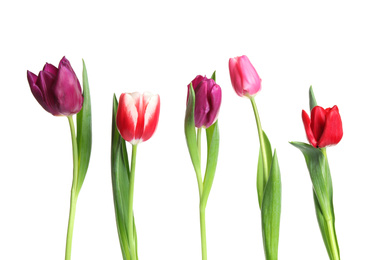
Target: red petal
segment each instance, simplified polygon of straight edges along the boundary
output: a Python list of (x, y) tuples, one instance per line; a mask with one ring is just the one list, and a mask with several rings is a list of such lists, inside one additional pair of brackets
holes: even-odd
[(151, 95), (148, 93), (144, 93), (144, 98), (146, 105), (144, 117), (144, 128), (142, 137), (142, 141), (146, 141), (151, 138), (155, 131), (158, 123), (160, 110), (160, 99), (159, 95)]
[(337, 106), (333, 106), (327, 113), (326, 116), (326, 120), (324, 130), (320, 140), (319, 139), (318, 146), (320, 148), (332, 145), (337, 145), (335, 144), (339, 143), (342, 138), (343, 134), (342, 123), (340, 115)]
[(325, 117), (326, 113), (324, 109), (323, 108), (319, 106), (315, 106), (311, 111), (311, 122), (310, 126), (312, 130), (314, 137), (317, 141), (320, 139), (323, 133), (325, 124)]
[(135, 129), (138, 118), (138, 113), (133, 96), (127, 93), (123, 93), (120, 97), (118, 107), (116, 121), (117, 127), (119, 132), (124, 139), (129, 142), (133, 141), (135, 136)]
[(310, 119), (307, 113), (303, 110), (302, 111), (302, 118), (304, 126), (306, 133), (307, 138), (311, 145), (315, 147), (317, 147), (317, 143), (316, 139), (315, 139), (311, 128), (310, 125), (311, 120)]

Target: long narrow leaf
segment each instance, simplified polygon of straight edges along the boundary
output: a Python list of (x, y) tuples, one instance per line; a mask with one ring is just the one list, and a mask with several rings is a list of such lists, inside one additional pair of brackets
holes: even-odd
[(322, 212), (326, 220), (328, 220), (332, 217), (330, 199), (331, 194), (330, 193), (329, 182), (329, 178), (327, 178), (331, 175), (327, 173), (327, 162), (325, 157), (322, 151), (308, 144), (299, 142), (291, 142), (291, 144), (301, 150), (305, 158), (306, 162), (310, 175), (313, 186), (313, 188)]
[(211, 189), (215, 174), (218, 159), (219, 149), (219, 135), (218, 120), (212, 125), (206, 129), (207, 143), (207, 159), (206, 168), (203, 186), (203, 191), (201, 201), (201, 205), (205, 208), (207, 203), (208, 197)]
[[(111, 152), (111, 172), (113, 192), (115, 212), (118, 234), (122, 252), (123, 260), (130, 260), (130, 247), (128, 233), (128, 228), (129, 212), (128, 208), (129, 204), (129, 178), (130, 174), (127, 150), (125, 140), (120, 135), (116, 126), (116, 116), (118, 104), (115, 94), (113, 100), (112, 129)], [(135, 243), (137, 253), (137, 240), (135, 237), (136, 245)]]
[(319, 206), (318, 200), (314, 191), (313, 189), (313, 195), (315, 206), (316, 215), (319, 226), (324, 243), (330, 259), (332, 258), (331, 247), (329, 237), (329, 235), (327, 231), (326, 221), (321, 211), (320, 204)]
[(89, 164), (91, 152), (92, 140), (92, 133), (91, 110), (91, 104), (89, 87), (88, 78), (87, 72), (85, 64), (83, 59), (83, 95), (84, 99), (82, 108), (77, 115), (77, 135), (78, 157), (78, 163), (79, 171), (77, 183), (77, 193), (79, 193), (85, 178)]
[(262, 202), (265, 188), (267, 181), (264, 177), (269, 174), (272, 161), (272, 150), (270, 142), (267, 136), (264, 131), (262, 131), (264, 138), (264, 143), (266, 154), (265, 156), (267, 161), (267, 166), (268, 166), (266, 170), (267, 174), (264, 173), (263, 166), (263, 159), (262, 150), (260, 146), (259, 153), (257, 171), (257, 187), (258, 199), (260, 210), (262, 207)]
[(194, 168), (197, 174), (200, 174), (201, 172), (200, 160), (198, 150), (196, 139), (196, 135), (194, 118), (195, 100), (195, 95), (194, 90), (191, 83), (190, 85), (186, 111), (185, 120), (185, 134), (188, 148), (193, 165)]
[(309, 98), (310, 110), (312, 110), (316, 105), (317, 107), (317, 102), (314, 94), (312, 86), (310, 86), (309, 91)]
[(275, 150), (270, 171), (270, 175), (265, 188), (261, 214), (262, 218), (262, 222), (263, 242), (265, 254), (267, 260), (277, 260), (278, 258), (279, 226), (280, 228), (281, 202), (281, 179), (280, 172), (277, 155)]

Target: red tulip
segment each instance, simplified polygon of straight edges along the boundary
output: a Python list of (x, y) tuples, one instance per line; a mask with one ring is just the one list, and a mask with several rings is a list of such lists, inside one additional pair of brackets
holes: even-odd
[(315, 106), (311, 111), (311, 119), (308, 115), (303, 109), (302, 112), (302, 117), (308, 141), (309, 141), (311, 145), (317, 148), (322, 148), (328, 146), (335, 145), (341, 141), (343, 134), (342, 123), (338, 108), (336, 105), (331, 108), (325, 109), (319, 106)]
[(137, 144), (148, 140), (154, 133), (156, 129), (159, 117), (160, 109), (160, 99), (159, 95), (154, 95), (150, 93), (146, 92), (142, 94), (135, 92), (133, 93), (123, 93), (120, 97), (117, 111), (116, 122), (118, 130), (121, 135), (124, 139), (132, 144)]
[(73, 70), (68, 60), (64, 56), (60, 62), (58, 68), (48, 63), (44, 66), (43, 70), (39, 72), (38, 76), (27, 70), (27, 77), (32, 93), (41, 106), (48, 112), (56, 116), (60, 116), (62, 115), (67, 116), (75, 114), (81, 110), (83, 103), (83, 97), (81, 87), (76, 75)]
[(246, 96), (248, 97), (253, 96), (258, 93), (261, 89), (261, 80), (255, 69), (247, 57), (244, 55), (240, 57), (230, 58), (229, 61), (229, 67), (231, 82), (236, 93), (240, 96)]

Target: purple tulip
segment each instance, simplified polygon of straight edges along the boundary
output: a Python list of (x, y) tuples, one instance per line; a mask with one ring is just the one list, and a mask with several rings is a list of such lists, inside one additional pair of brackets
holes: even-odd
[[(217, 119), (221, 103), (221, 89), (219, 85), (217, 85), (213, 79), (209, 79), (200, 75), (199, 75), (191, 82), (195, 93), (195, 109), (194, 114), (195, 126), (198, 128), (203, 127), (207, 128), (213, 124)], [(189, 83), (188, 90), (189, 90), (190, 85)]]
[(40, 105), (48, 112), (56, 116), (67, 116), (75, 114), (81, 110), (83, 103), (83, 97), (81, 87), (76, 75), (73, 70), (68, 60), (64, 56), (60, 62), (58, 68), (48, 63), (44, 66), (43, 70), (39, 72), (38, 76), (27, 70), (27, 77), (32, 93)]

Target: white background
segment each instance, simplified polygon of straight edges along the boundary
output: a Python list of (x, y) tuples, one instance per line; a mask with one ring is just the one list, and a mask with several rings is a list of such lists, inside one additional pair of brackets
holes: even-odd
[(138, 235), (140, 259), (201, 259), (197, 183), (186, 145), (183, 127), (187, 85), (198, 74), (210, 76), (215, 69), (223, 97), (219, 118), (221, 142), (218, 166), (206, 211), (208, 259), (264, 259), (255, 181), (259, 145), (255, 121), (249, 100), (237, 96), (231, 86), (228, 68), (228, 58), (245, 54), (249, 57), (263, 81), (261, 92), (256, 97), (263, 127), (278, 153), (282, 179), (282, 208), (279, 250), (279, 259), (328, 259), (316, 221), (309, 175), (302, 154), (287, 141), (307, 141), (301, 120), (301, 109), (309, 110), (308, 89), (312, 84), (319, 105), (330, 107), (337, 104), (343, 121), (344, 136), (340, 144), (327, 150), (333, 179), (336, 226), (342, 259), (390, 259), (389, 164), (390, 128), (389, 105), (390, 69), (389, 8), (385, 1), (211, 1), (7, 1), (0, 4), (1, 141), (0, 186), (0, 259), (64, 259), (72, 170), (71, 138), (66, 118), (53, 116), (42, 109), (32, 96), (26, 77), (27, 69), (37, 74), (46, 62), (56, 65), (65, 54), (81, 80), (83, 57), (87, 66), (91, 92), (93, 120), (93, 144), (90, 166), (78, 200), (74, 233), (72, 259), (122, 259), (114, 215), (110, 170), (111, 111), (113, 93), (151, 91), (161, 96), (161, 115), (157, 131), (151, 139), (138, 147), (134, 206)]

